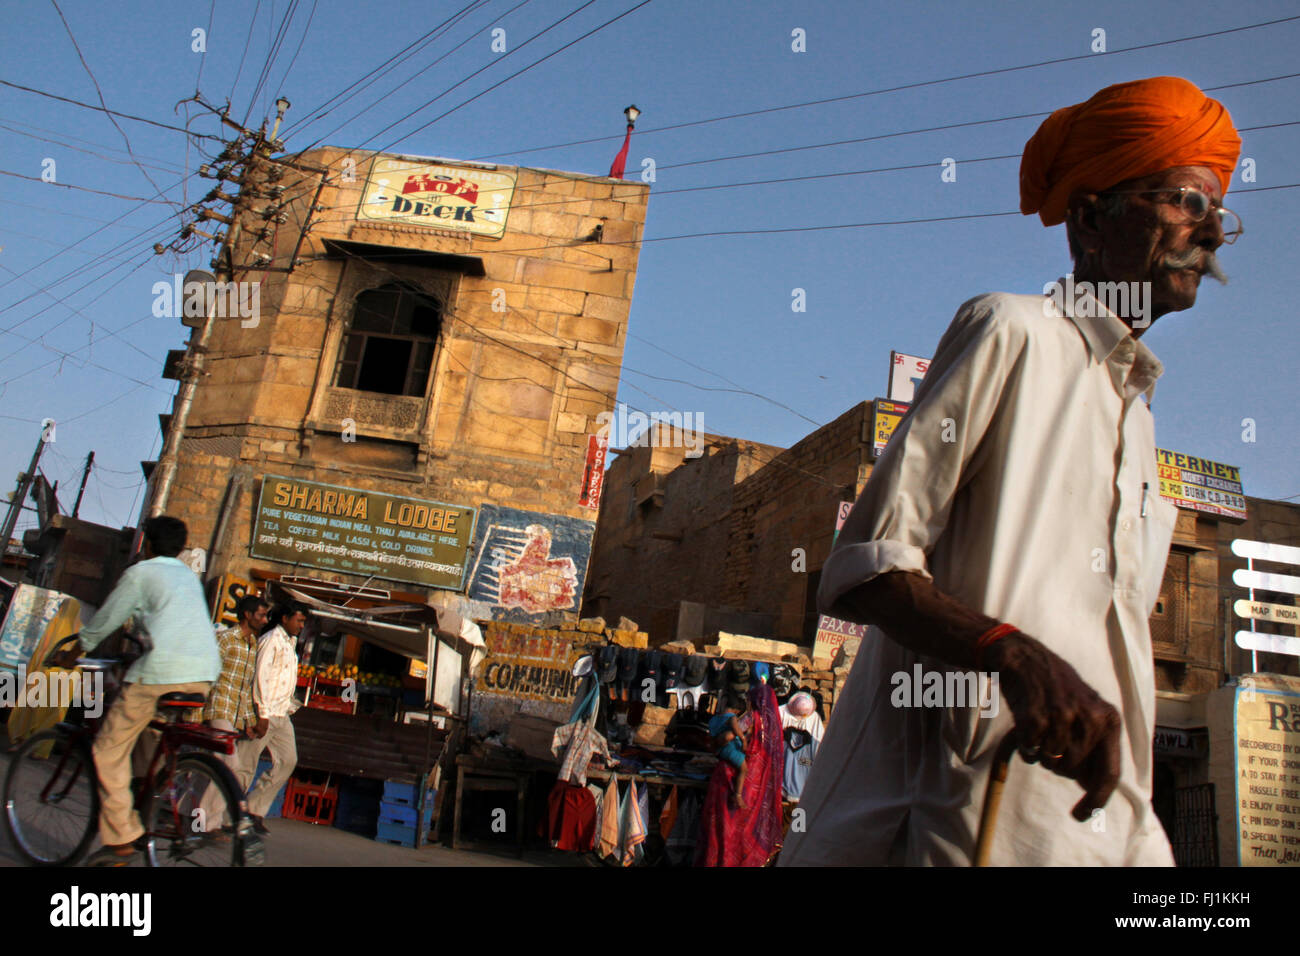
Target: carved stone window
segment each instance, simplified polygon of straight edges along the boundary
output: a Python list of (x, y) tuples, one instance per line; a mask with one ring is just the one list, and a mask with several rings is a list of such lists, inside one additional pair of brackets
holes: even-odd
[(390, 283), (361, 293), (356, 298), (352, 320), (342, 343), (335, 378), (336, 387), (393, 395), (422, 396), (426, 393), (444, 308), (436, 299), (403, 285)]

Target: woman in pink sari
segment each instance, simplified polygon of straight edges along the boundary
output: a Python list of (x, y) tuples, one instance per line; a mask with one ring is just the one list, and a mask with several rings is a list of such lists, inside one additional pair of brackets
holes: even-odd
[(780, 848), (783, 830), (781, 791), (783, 760), (783, 735), (775, 693), (766, 683), (759, 682), (749, 690), (749, 710), (740, 720), (742, 729), (747, 731), (746, 772), (742, 801), (746, 808), (738, 808), (732, 798), (737, 769), (728, 761), (719, 761), (708, 787), (701, 812), (701, 833), (698, 841), (695, 866), (764, 866)]

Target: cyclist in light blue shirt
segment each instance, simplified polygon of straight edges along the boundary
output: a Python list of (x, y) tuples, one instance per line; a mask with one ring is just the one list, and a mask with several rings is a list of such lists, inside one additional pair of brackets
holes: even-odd
[[(174, 528), (171, 542), (150, 541), (146, 527), (145, 559), (127, 569), (102, 607), (80, 634), (81, 647), (89, 652), (131, 618), (135, 635), (150, 649), (130, 667), (124, 679), (126, 683), (152, 684), (173, 684), (199, 681), (214, 682), (221, 672), (221, 659), (201, 583), (196, 573), (175, 556), (183, 548), (187, 531), (180, 520), (163, 516), (149, 522), (174, 522), (180, 526), (178, 539)], [(172, 551), (178, 540), (180, 547)]]
[[(144, 523), (144, 560), (127, 569), (101, 609), (80, 633), (80, 646), (89, 652), (130, 618), (137, 636), (145, 642), (146, 651), (128, 670), (121, 690), (96, 734), (93, 749), (101, 799), (100, 834), (103, 845), (88, 861), (88, 866), (126, 866), (136, 854), (135, 842), (145, 833), (131, 795), (132, 754), (141, 735), (155, 715), (159, 697), (172, 692), (207, 694), (221, 670), (221, 659), (201, 585), (195, 572), (176, 558), (186, 543), (187, 529), (183, 521), (169, 516), (157, 516)], [(76, 650), (61, 654), (63, 666), (75, 666)], [(137, 765), (137, 775), (147, 768)]]

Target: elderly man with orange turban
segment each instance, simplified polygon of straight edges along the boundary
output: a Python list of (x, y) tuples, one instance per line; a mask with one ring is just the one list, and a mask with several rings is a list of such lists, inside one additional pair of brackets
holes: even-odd
[(1183, 79), (1161, 77), (1110, 86), (1083, 103), (1054, 112), (1026, 145), (1021, 168), (1021, 209), (1050, 225), (1064, 223), (1075, 272), (1038, 295), (986, 294), (964, 304), (938, 346), (930, 369), (855, 505), (822, 571), (818, 603), (823, 613), (871, 625), (841, 694), (782, 854), (782, 865), (837, 864), (965, 865), (973, 861), (986, 785), (999, 743), (1012, 732), (1025, 761), (1013, 761), (988, 853), (994, 865), (1171, 865), (1172, 849), (1151, 807), (1155, 686), (1148, 618), (1157, 599), (1177, 510), (1159, 497), (1151, 401), (1162, 366), (1139, 338), (1153, 319), (1193, 306), (1202, 273), (1220, 276), (1214, 252), (1241, 232), (1240, 221), (1221, 204), (1241, 146), (1225, 108)]

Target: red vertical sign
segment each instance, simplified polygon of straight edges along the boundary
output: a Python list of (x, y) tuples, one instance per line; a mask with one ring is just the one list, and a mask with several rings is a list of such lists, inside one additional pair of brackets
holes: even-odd
[(593, 435), (589, 439), (583, 482), (579, 498), (579, 505), (594, 510), (598, 510), (603, 483), (604, 468), (608, 447), (608, 439)]

